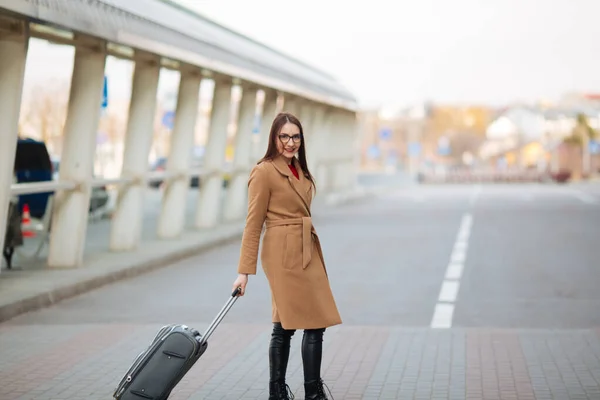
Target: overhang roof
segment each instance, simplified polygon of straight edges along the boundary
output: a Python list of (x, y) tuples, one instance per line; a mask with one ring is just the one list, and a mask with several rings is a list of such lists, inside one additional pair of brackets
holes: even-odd
[(125, 46), (150, 52), (178, 61), (201, 67), (247, 81), (319, 102), (353, 110), (357, 108), (355, 97), (330, 75), (218, 24), (200, 15), (166, 0), (0, 0), (0, 8), (27, 17), (30, 21), (50, 25), (70, 31), (83, 33)]

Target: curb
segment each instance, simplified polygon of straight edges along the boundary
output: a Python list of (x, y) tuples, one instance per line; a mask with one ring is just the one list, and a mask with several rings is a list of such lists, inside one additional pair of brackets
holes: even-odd
[(97, 276), (75, 283), (64, 285), (40, 294), (16, 301), (13, 303), (0, 306), (0, 323), (26, 313), (48, 307), (62, 301), (115, 282), (134, 277), (168, 266), (173, 263), (192, 257), (212, 249), (239, 240), (242, 236), (242, 232), (236, 232), (210, 242), (167, 253), (151, 260), (145, 260), (122, 269)]

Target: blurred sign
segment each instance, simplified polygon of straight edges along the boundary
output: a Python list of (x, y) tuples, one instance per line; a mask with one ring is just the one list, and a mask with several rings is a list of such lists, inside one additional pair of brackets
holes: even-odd
[(173, 111), (168, 111), (163, 114), (162, 121), (163, 126), (167, 127), (169, 129), (173, 129), (174, 124), (175, 112)]
[(445, 136), (443, 136), (439, 138), (438, 143), (438, 154), (442, 156), (446, 156), (450, 154), (450, 143), (449, 139)]
[(230, 161), (233, 160), (234, 154), (234, 147), (231, 145), (227, 145), (225, 155), (226, 161)]
[(600, 154), (600, 142), (594, 140), (590, 140), (589, 143), (589, 152), (592, 154)]
[(101, 104), (101, 108), (104, 110), (107, 108), (108, 104), (108, 80), (106, 75), (104, 76), (103, 89), (102, 100)]
[(411, 156), (417, 156), (420, 154), (421, 150), (421, 144), (418, 142), (413, 142), (408, 144), (408, 155)]
[(391, 129), (389, 128), (383, 128), (379, 130), (379, 135), (382, 140), (387, 140), (391, 139), (392, 133)]
[(261, 118), (259, 114), (255, 114), (254, 117), (254, 119), (252, 133), (256, 135), (260, 133), (260, 128)]
[(376, 144), (372, 144), (367, 150), (367, 156), (371, 159), (376, 159), (380, 157), (381, 153), (380, 149), (379, 148)]
[(386, 161), (387, 165), (396, 165), (397, 163), (398, 157), (397, 153), (394, 149), (390, 149), (388, 152)]

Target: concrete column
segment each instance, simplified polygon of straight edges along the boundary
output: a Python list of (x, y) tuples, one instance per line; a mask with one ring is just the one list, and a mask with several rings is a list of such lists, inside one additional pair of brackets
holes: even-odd
[(287, 112), (299, 117), (299, 99), (296, 97), (292, 95), (284, 95), (283, 112)]
[(330, 188), (335, 191), (340, 191), (343, 186), (342, 169), (338, 160), (344, 157), (344, 143), (346, 136), (343, 111), (337, 108), (334, 113), (334, 117), (332, 121), (331, 132), (327, 145), (329, 152), (331, 161), (327, 165), (329, 170), (328, 173), (328, 179), (330, 182)]
[(299, 109), (297, 116), (302, 124), (305, 136), (310, 136), (313, 132), (313, 126), (314, 122), (313, 113), (313, 106), (310, 102), (306, 101), (302, 101), (299, 105), (298, 109)]
[(20, 21), (7, 18), (0, 16), (0, 158), (0, 249), (4, 249), (4, 243), (9, 206), (11, 198), (10, 188), (13, 181), (14, 162), (18, 135), (18, 126), (23, 86), (25, 65), (28, 49), (29, 38), (28, 25)]
[(354, 114), (348, 111), (339, 109), (334, 111), (333, 121), (330, 139), (327, 144), (331, 158), (336, 161), (333, 165), (328, 164), (329, 170), (327, 174), (327, 178), (331, 183), (331, 187), (336, 191), (342, 191), (350, 189), (354, 184), (355, 170), (353, 160), (356, 128)]
[(190, 184), (189, 173), (191, 157), (193, 149), (195, 128), (199, 109), (199, 91), (202, 78), (201, 72), (191, 68), (181, 69), (181, 75), (178, 92), (178, 99), (173, 130), (171, 137), (170, 150), (166, 168), (166, 172), (178, 174), (175, 179), (167, 179), (162, 200), (162, 206), (159, 218), (157, 236), (162, 239), (178, 238), (185, 228), (185, 207)]
[(160, 72), (160, 63), (158, 58), (153, 56), (140, 54), (136, 59), (129, 110), (129, 115), (124, 150), (122, 176), (135, 179), (132, 183), (122, 186), (119, 192), (117, 203), (111, 226), (110, 249), (114, 251), (133, 250), (138, 246), (142, 230), (143, 212), (143, 197), (147, 186), (144, 180), (142, 179), (148, 169), (148, 157), (153, 139), (154, 122), (156, 109), (156, 102), (157, 90)]
[(48, 266), (58, 268), (79, 267), (82, 263), (86, 237), (91, 189), (89, 184), (92, 178), (98, 125), (101, 111), (101, 104), (106, 56), (106, 42), (88, 37), (81, 37), (77, 39), (67, 115), (64, 131), (63, 153), (61, 159), (60, 180), (75, 181), (79, 186), (75, 190), (57, 192), (54, 203), (49, 247)]
[(324, 146), (321, 142), (326, 134), (323, 124), (323, 120), (325, 115), (325, 108), (317, 104), (311, 107), (311, 118), (310, 125), (307, 129), (307, 134), (305, 140), (307, 143), (307, 160), (310, 171), (316, 177), (316, 172), (319, 160), (320, 153)]
[(251, 149), (252, 131), (256, 106), (257, 89), (253, 87), (244, 87), (240, 107), (238, 129), (236, 134), (233, 166), (234, 170), (226, 195), (224, 214), (224, 219), (230, 221), (240, 219), (244, 217), (247, 190), (246, 190), (249, 173), (252, 166), (250, 155), (251, 155)]
[(312, 116), (312, 104), (308, 101), (299, 100), (296, 104), (298, 112), (295, 114), (302, 124), (306, 149), (305, 148), (307, 161), (308, 163), (311, 158), (312, 154), (310, 145), (311, 141), (311, 137), (313, 132), (312, 126), (314, 122)]
[(332, 142), (335, 135), (333, 123), (335, 116), (333, 109), (330, 109), (324, 110), (325, 114), (322, 119), (320, 132), (317, 136), (316, 145), (317, 150), (316, 155), (316, 165), (317, 165), (315, 173), (318, 187), (326, 193), (331, 188), (332, 183), (331, 174), (331, 166), (326, 163), (327, 159), (332, 157), (332, 147), (335, 143)]
[(212, 110), (209, 128), (209, 134), (204, 159), (204, 168), (209, 174), (201, 182), (195, 221), (196, 228), (206, 228), (215, 226), (219, 219), (223, 188), (223, 180), (222, 169), (224, 162), (227, 139), (227, 128), (230, 117), (232, 83), (226, 79), (222, 80), (218, 78), (215, 82)]
[(268, 89), (264, 89), (265, 95), (261, 114), (260, 129), (257, 145), (253, 157), (253, 161), (256, 162), (265, 155), (268, 146), (268, 142), (272, 123), (275, 117), (281, 110), (277, 105), (282, 103), (278, 101), (279, 97), (276, 92)]
[(345, 190), (349, 190), (353, 189), (355, 185), (356, 173), (355, 155), (357, 151), (356, 146), (356, 141), (358, 133), (358, 128), (356, 114), (351, 111), (345, 111), (344, 122), (346, 129), (346, 137), (344, 138), (343, 157), (345, 160), (342, 167), (343, 185)]
[(339, 157), (338, 141), (340, 128), (339, 123), (339, 116), (338, 109), (334, 108), (329, 108), (327, 112), (325, 130), (326, 128), (326, 134), (320, 142), (321, 148), (317, 172), (321, 188), (328, 192), (333, 190), (335, 186), (335, 166), (332, 162), (335, 158)]
[(273, 115), (276, 115), (281, 112), (282, 112), (284, 108), (284, 104), (285, 100), (283, 95), (276, 91), (274, 95), (276, 100), (275, 110), (275, 114)]

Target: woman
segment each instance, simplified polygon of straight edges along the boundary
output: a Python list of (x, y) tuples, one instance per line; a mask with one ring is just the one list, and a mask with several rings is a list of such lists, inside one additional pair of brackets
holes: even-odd
[(312, 225), (310, 208), (315, 189), (314, 180), (307, 167), (304, 135), (301, 123), (296, 117), (288, 113), (279, 113), (273, 121), (266, 155), (251, 170), (248, 186), (248, 214), (242, 240), (237, 279), (234, 283), (234, 288), (241, 287), (240, 295), (244, 295), (249, 275), (256, 275), (260, 235), (265, 222), (266, 227), (261, 254), (261, 263), (271, 289), (273, 327), (269, 350), (270, 380), (269, 391), (271, 400), (291, 398), (285, 381), (292, 334), (299, 329), (303, 329), (302, 354), (306, 399), (317, 400), (326, 399), (321, 377), (322, 342), (325, 328), (342, 323), (330, 286), (319, 240)]

